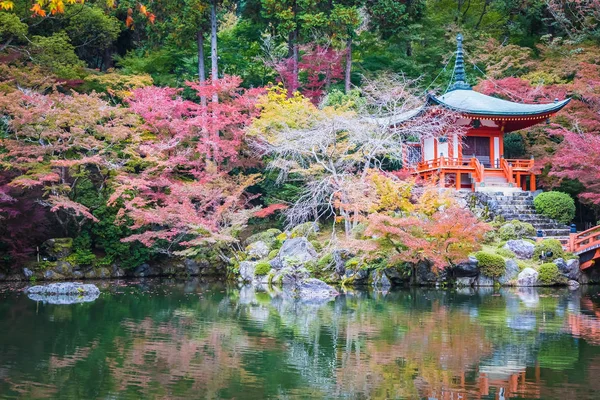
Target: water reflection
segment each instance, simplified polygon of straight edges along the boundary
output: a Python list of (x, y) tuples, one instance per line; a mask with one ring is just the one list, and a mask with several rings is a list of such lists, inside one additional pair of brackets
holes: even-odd
[(348, 291), (325, 304), (305, 304), (293, 301), (281, 293), (249, 287), (236, 288), (217, 283), (160, 281), (148, 281), (111, 283), (96, 302), (68, 306), (36, 303), (17, 291), (0, 288), (0, 322), (0, 398), (121, 399), (258, 398), (541, 399), (595, 399), (600, 385), (595, 377), (600, 370), (600, 303), (597, 288), (574, 291), (553, 289), (512, 289), (475, 291), (407, 290), (384, 293)]

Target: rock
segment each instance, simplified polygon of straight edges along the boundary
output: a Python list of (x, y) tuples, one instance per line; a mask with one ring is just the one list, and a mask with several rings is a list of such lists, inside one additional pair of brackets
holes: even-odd
[(64, 276), (52, 270), (46, 270), (43, 275), (44, 279), (47, 280), (60, 280), (65, 278)]
[(108, 268), (104, 268), (97, 268), (97, 274), (98, 278), (102, 279), (106, 279), (111, 277), (111, 273)]
[(538, 277), (539, 275), (537, 271), (531, 268), (526, 268), (518, 274), (517, 281), (517, 286), (538, 286)]
[(578, 282), (574, 280), (569, 280), (567, 283), (568, 287), (573, 290), (578, 289), (580, 286), (579, 282)]
[(283, 267), (303, 265), (309, 262), (317, 262), (317, 254), (311, 243), (304, 237), (296, 237), (298, 238), (289, 239), (284, 242), (277, 257), (281, 260), (281, 264)]
[(478, 261), (475, 257), (469, 256), (468, 260), (461, 262), (454, 266), (453, 271), (455, 277), (475, 277), (479, 274), (478, 265)]
[(94, 301), (100, 294), (100, 290), (95, 285), (70, 282), (66, 282), (62, 283), (55, 283), (47, 285), (34, 286), (25, 290), (29, 298), (35, 301), (41, 301), (52, 304), (67, 304), (80, 303)]
[(41, 249), (44, 254), (51, 258), (58, 259), (64, 258), (69, 256), (72, 252), (73, 242), (73, 238), (54, 238), (46, 241), (41, 245)]
[(504, 248), (509, 250), (515, 253), (516, 257), (520, 259), (530, 259), (532, 258), (535, 247), (533, 243), (523, 240), (510, 240), (505, 244)]
[(276, 257), (270, 261), (269, 262), (270, 265), (273, 270), (278, 270), (283, 268), (283, 264), (278, 255), (277, 257)]
[(473, 286), (475, 282), (475, 278), (471, 277), (460, 277), (456, 279), (455, 285), (460, 288), (467, 287), (471, 287)]
[(77, 271), (73, 271), (72, 276), (73, 278), (77, 278), (79, 279), (84, 278), (84, 273), (82, 271), (76, 270)]
[(268, 256), (270, 251), (270, 247), (263, 241), (257, 241), (252, 243), (246, 247), (246, 250), (250, 261), (256, 261), (264, 258)]
[(446, 280), (447, 276), (447, 272), (444, 270), (440, 271), (436, 274), (432, 269), (432, 266), (427, 261), (422, 261), (417, 263), (415, 271), (415, 283), (418, 285), (435, 285), (441, 283)]
[(359, 268), (355, 271), (350, 269), (346, 269), (345, 277), (352, 280), (352, 285), (356, 286), (367, 285), (369, 276), (369, 269)]
[(244, 261), (239, 264), (239, 270), (240, 280), (243, 282), (252, 282), (254, 278), (254, 273), (257, 262), (245, 261)]
[(200, 274), (200, 270), (201, 268), (200, 264), (196, 261), (192, 259), (186, 258), (184, 261), (185, 270), (188, 275), (192, 276), (196, 276)]
[(73, 270), (73, 266), (68, 262), (59, 260), (55, 268), (53, 268), (54, 271), (62, 275), (64, 275), (68, 276), (72, 275)]
[(345, 249), (337, 249), (331, 252), (334, 263), (334, 268), (336, 273), (340, 276), (344, 276), (346, 271), (345, 265), (347, 260), (352, 256), (351, 252)]
[(318, 302), (331, 299), (339, 294), (335, 289), (324, 282), (318, 279), (313, 278), (309, 278), (302, 281), (297, 288), (296, 292), (296, 296), (303, 301), (307, 302), (311, 302), (316, 301)]
[(401, 270), (397, 267), (389, 267), (383, 270), (385, 274), (390, 281), (393, 287), (394, 286), (400, 285), (409, 281), (410, 276), (405, 273), (405, 271)]
[(380, 270), (373, 270), (370, 275), (371, 283), (373, 287), (378, 288), (388, 288), (392, 286), (390, 281), (384, 272)]
[(475, 285), (481, 287), (487, 287), (494, 286), (494, 279), (490, 277), (482, 275), (480, 275), (475, 282)]
[(115, 264), (113, 265), (112, 266), (112, 271), (111, 276), (114, 278), (120, 278), (125, 276), (126, 275), (125, 270), (119, 267)]
[(34, 273), (33, 272), (31, 269), (27, 268), (23, 268), (23, 275), (28, 279), (32, 277)]
[(135, 277), (143, 277), (148, 276), (150, 270), (150, 266), (147, 264), (145, 263), (141, 265), (137, 267), (136, 267), (133, 273)]
[(566, 261), (561, 258), (559, 258), (553, 261), (557, 266), (561, 274), (565, 277), (570, 280), (574, 280), (578, 281), (581, 276), (580, 264), (578, 259), (573, 259)]
[(248, 245), (256, 242), (261, 241), (267, 244), (267, 246), (272, 247), (275, 243), (279, 234), (283, 233), (278, 229), (273, 229), (273, 228), (265, 231), (254, 234), (247, 238), (245, 242)]
[(499, 279), (498, 277), (498, 282), (502, 285), (507, 285), (509, 282), (514, 280), (519, 275), (520, 269), (516, 261), (512, 259), (508, 259), (505, 263), (505, 272)]
[(98, 278), (96, 270), (92, 268), (84, 272), (84, 278), (87, 279), (94, 279)]

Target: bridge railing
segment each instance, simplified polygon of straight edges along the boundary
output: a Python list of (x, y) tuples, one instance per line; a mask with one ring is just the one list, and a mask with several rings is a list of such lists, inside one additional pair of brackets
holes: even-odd
[(591, 249), (596, 246), (600, 246), (600, 225), (579, 233), (573, 233), (570, 235), (569, 246), (569, 251), (576, 253), (584, 251), (587, 249)]

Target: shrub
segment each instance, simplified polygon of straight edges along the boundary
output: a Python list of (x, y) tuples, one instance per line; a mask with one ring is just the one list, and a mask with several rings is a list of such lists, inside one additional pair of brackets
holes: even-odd
[(327, 253), (327, 254), (320, 258), (317, 263), (317, 266), (319, 270), (324, 270), (328, 268), (333, 262), (333, 256), (331, 253)]
[(534, 199), (534, 205), (537, 212), (543, 215), (565, 224), (570, 222), (574, 218), (576, 209), (574, 201), (572, 197), (565, 193), (554, 191), (542, 193)]
[(270, 253), (268, 255), (266, 260), (269, 261), (270, 261), (276, 258), (279, 252), (279, 249), (277, 249), (270, 251)]
[(564, 258), (564, 251), (562, 245), (560, 241), (555, 239), (547, 239), (536, 243), (534, 250), (533, 257), (534, 260), (540, 259), (540, 256), (544, 253), (553, 252), (552, 256), (544, 259), (544, 261), (553, 261), (559, 258)]
[(489, 277), (496, 278), (501, 277), (505, 272), (505, 262), (504, 258), (496, 254), (481, 251), (476, 253), (475, 252), (475, 257), (478, 261), (479, 268), (482, 274)]
[(515, 258), (516, 256), (514, 252), (509, 249), (505, 248), (498, 248), (500, 249), (496, 250), (496, 254), (506, 258)]
[(255, 275), (259, 276), (260, 275), (267, 275), (270, 271), (271, 270), (271, 266), (268, 262), (264, 261), (262, 262), (258, 262), (255, 268)]
[(548, 285), (552, 285), (558, 283), (560, 278), (560, 274), (557, 265), (551, 262), (545, 263), (540, 266), (538, 270), (539, 276), (539, 280), (543, 283)]
[(498, 232), (501, 239), (505, 241), (509, 240), (522, 239), (528, 237), (533, 237), (536, 235), (536, 231), (532, 224), (523, 222), (517, 220), (513, 220), (505, 223), (500, 227)]

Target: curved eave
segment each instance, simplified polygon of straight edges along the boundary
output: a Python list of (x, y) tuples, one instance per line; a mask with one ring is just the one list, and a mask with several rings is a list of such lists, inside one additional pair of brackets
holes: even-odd
[(428, 102), (431, 104), (439, 105), (445, 108), (469, 117), (480, 117), (488, 119), (509, 120), (515, 120), (519, 118), (536, 119), (542, 119), (559, 111), (563, 108), (570, 102), (570, 98), (555, 103), (541, 104), (525, 104), (515, 103), (481, 94), (477, 92), (472, 92), (485, 97), (506, 103), (511, 103), (517, 108), (523, 105), (547, 106), (545, 107), (539, 107), (535, 110), (529, 111), (515, 111), (505, 112), (492, 109), (485, 109), (467, 108), (449, 104), (442, 99), (432, 95), (428, 95)]

